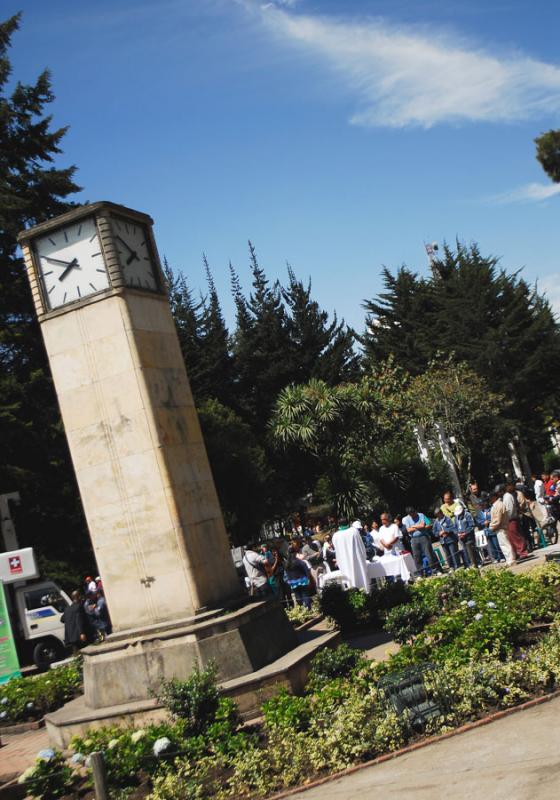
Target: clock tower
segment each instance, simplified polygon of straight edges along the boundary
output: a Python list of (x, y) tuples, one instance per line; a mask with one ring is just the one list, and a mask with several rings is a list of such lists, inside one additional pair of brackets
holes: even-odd
[[(21, 233), (19, 239), (48, 356), (83, 505), (115, 632), (106, 644), (85, 651), (86, 701), (94, 707), (147, 698), (157, 677), (186, 677), (193, 665), (217, 656), (196, 643), (201, 621), (219, 616), (223, 628), (223, 610), (243, 601), (167, 295), (149, 216), (109, 202), (98, 202), (78, 208)], [(242, 660), (225, 659), (218, 664), (223, 677), (234, 677), (265, 663), (287, 649), (271, 647), (266, 658), (246, 652)], [(238, 610), (235, 626), (238, 641), (242, 640), (243, 617)], [(165, 630), (166, 645), (158, 650), (152, 638)], [(148, 641), (152, 660), (146, 661)], [(212, 639), (207, 628), (202, 639)], [(263, 631), (270, 625), (262, 617)], [(252, 605), (247, 619), (256, 613)], [(143, 648), (130, 649), (140, 641)]]

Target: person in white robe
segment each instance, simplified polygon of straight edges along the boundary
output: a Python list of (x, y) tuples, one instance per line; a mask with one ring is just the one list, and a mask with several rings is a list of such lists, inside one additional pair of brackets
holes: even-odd
[(362, 589), (369, 593), (371, 586), (371, 581), (369, 577), (365, 546), (359, 532), (356, 528), (350, 527), (346, 519), (342, 518), (339, 521), (339, 528), (332, 537), (332, 542), (336, 555), (336, 562), (340, 571), (349, 581), (352, 587)]

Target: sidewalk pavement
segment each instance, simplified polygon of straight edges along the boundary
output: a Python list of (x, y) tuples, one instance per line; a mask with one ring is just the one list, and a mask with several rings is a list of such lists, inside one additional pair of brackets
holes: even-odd
[(38, 752), (42, 749), (49, 747), (47, 729), (43, 727), (20, 734), (1, 736), (3, 746), (0, 749), (0, 785), (18, 776), (27, 768), (32, 765)]
[(364, 768), (347, 776), (292, 795), (290, 800), (367, 800), (377, 796), (389, 800), (402, 800), (407, 797), (417, 800), (556, 800), (560, 797), (560, 751), (558, 745), (560, 730), (560, 697), (514, 714), (488, 724), (440, 741), (374, 766)]

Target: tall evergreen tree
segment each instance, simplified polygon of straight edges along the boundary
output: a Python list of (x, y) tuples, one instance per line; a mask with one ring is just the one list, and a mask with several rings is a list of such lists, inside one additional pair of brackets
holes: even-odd
[(418, 374), (424, 369), (432, 354), (430, 323), (427, 316), (431, 308), (431, 288), (428, 282), (403, 265), (394, 275), (385, 267), (382, 272), (385, 290), (377, 298), (364, 302), (366, 313), (366, 331), (360, 339), (363, 346), (366, 365), (373, 366), (391, 355), (412, 374)]
[(311, 279), (306, 285), (296, 277), (292, 267), (288, 265), (288, 285), (281, 290), (289, 313), (288, 328), (292, 353), (293, 370), (291, 380), (295, 383), (304, 383), (315, 377), (331, 385), (356, 378), (359, 370), (358, 358), (353, 348), (355, 333), (346, 327), (343, 321), (339, 323), (335, 314), (333, 320), (329, 323), (329, 316), (311, 296)]
[(202, 382), (201, 375), (203, 371), (203, 357), (202, 353), (203, 347), (202, 321), (204, 300), (196, 301), (183, 273), (176, 273), (169, 265), (166, 259), (164, 259), (164, 269), (167, 281), (170, 305), (176, 328), (182, 353), (186, 366), (193, 395), (198, 400), (206, 397), (201, 389)]
[(202, 340), (201, 351), (201, 362), (199, 379), (200, 385), (200, 393), (207, 398), (215, 398), (227, 406), (234, 406), (233, 367), (232, 356), (230, 350), (230, 338), (213, 278), (206, 256), (202, 255), (207, 280), (208, 292), (204, 302), (200, 323)]
[(456, 250), (444, 246), (441, 260), (435, 263), (432, 278), (422, 280), (405, 268), (401, 268), (395, 277), (385, 269), (386, 291), (377, 299), (364, 304), (369, 313), (367, 333), (363, 336), (367, 362), (393, 354), (398, 362), (415, 375), (423, 372), (431, 359), (440, 354), (454, 353), (458, 360), (465, 362), (486, 380), (491, 390), (504, 396), (510, 402), (504, 413), (513, 430), (534, 441), (536, 448), (547, 446), (545, 435), (545, 418), (558, 408), (558, 377), (560, 366), (560, 330), (548, 302), (517, 273), (510, 274), (500, 267), (496, 258), (482, 256), (477, 245), (467, 247), (457, 242)]
[(253, 278), (252, 285), (253, 289), (247, 302), (244, 298), (234, 273), (233, 288), (237, 311), (237, 326), (233, 341), (235, 365), (238, 384), (238, 394), (241, 411), (255, 429), (263, 432), (266, 428), (272, 406), (282, 388), (291, 381), (292, 367), (290, 359), (290, 342), (287, 317), (278, 281), (271, 285), (259, 263), (253, 245), (249, 242), (250, 261)]
[(21, 16), (17, 15), (0, 24), (0, 436), (2, 456), (0, 467), (0, 492), (19, 491), (22, 499), (18, 522), (19, 540), (55, 557), (72, 555), (78, 563), (91, 554), (77, 489), (42, 340), (33, 309), (23, 261), (19, 254), (16, 237), (20, 230), (68, 210), (72, 206), (66, 199), (80, 188), (73, 181), (75, 167), (59, 168), (54, 166), (67, 128), (52, 129), (46, 107), (54, 100), (49, 72), (44, 70), (33, 84), (25, 85), (18, 82), (9, 94), (7, 87), (11, 72), (8, 51), (12, 37), (19, 27)]

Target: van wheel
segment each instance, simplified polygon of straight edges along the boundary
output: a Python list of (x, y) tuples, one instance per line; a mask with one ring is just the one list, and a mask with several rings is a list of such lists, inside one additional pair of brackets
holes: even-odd
[(64, 654), (64, 649), (60, 643), (55, 640), (48, 640), (38, 643), (35, 647), (33, 653), (33, 660), (39, 670), (43, 671), (48, 670), (51, 664), (63, 658)]

